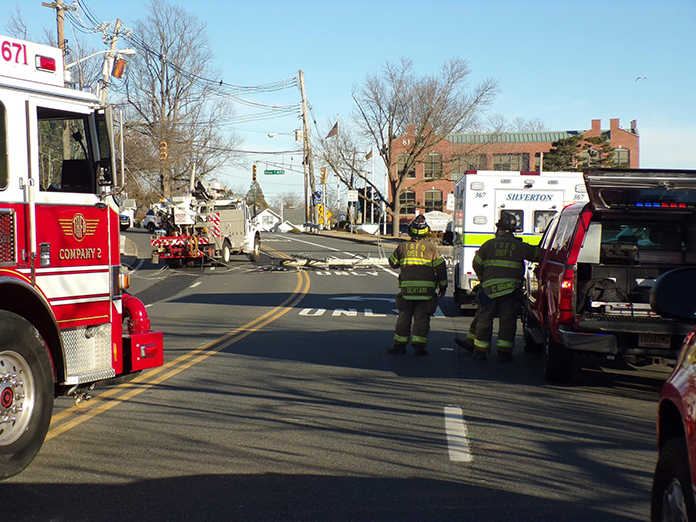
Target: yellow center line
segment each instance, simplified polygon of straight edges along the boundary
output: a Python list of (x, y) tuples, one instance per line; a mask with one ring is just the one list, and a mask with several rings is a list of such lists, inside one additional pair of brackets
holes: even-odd
[[(231, 331), (217, 339), (211, 341), (157, 368), (151, 370), (132, 381), (114, 387), (99, 394), (92, 403), (92, 407), (72, 407), (53, 416), (50, 429), (46, 437), (47, 441), (118, 405), (163, 382), (243, 339), (285, 315), (297, 305), (309, 291), (310, 279), (306, 272), (300, 271), (297, 275), (297, 284), (291, 295), (283, 303), (257, 318)], [(265, 248), (283, 256), (283, 254), (267, 247)]]

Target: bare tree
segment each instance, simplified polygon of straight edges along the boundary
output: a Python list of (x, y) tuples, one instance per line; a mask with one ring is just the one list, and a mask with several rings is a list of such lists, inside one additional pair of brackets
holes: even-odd
[(4, 24), (5, 30), (9, 36), (24, 40), (29, 40), (30, 38), (26, 22), (20, 10), (19, 5), (15, 5), (14, 8), (10, 12)]
[(349, 128), (344, 128), (334, 137), (325, 140), (316, 149), (321, 159), (338, 178), (340, 182), (352, 190), (356, 190), (366, 187), (371, 187), (371, 190), (359, 192), (359, 198), (378, 207), (381, 201), (388, 201), (387, 197), (381, 191), (372, 180), (368, 167), (369, 153), (370, 148), (365, 139), (361, 139)]
[(286, 192), (288, 193), (281, 194), (272, 198), (270, 205), (270, 208), (277, 212), (280, 212), (281, 208), (300, 208), (304, 205), (302, 196), (294, 192)]
[(131, 135), (128, 161), (132, 171), (158, 172), (160, 195), (168, 197), (188, 187), (191, 174), (195, 168), (196, 178), (206, 178), (217, 169), (234, 161), (241, 139), (232, 132), (224, 133), (221, 129), (234, 114), (231, 102), (219, 94), (217, 88), (222, 79), (209, 65), (213, 57), (206, 34), (205, 25), (179, 7), (173, 6), (161, 0), (151, 0), (147, 8), (147, 18), (135, 24), (134, 35), (129, 40), (141, 50), (130, 63), (124, 90), (129, 109), (127, 113), (127, 134)]
[[(398, 224), (400, 213), (399, 195), (402, 191), (406, 175), (413, 170), (424, 154), (435, 146), (450, 133), (463, 132), (478, 128), (480, 115), (493, 101), (498, 89), (496, 80), (487, 79), (471, 89), (467, 88), (470, 70), (466, 61), (459, 59), (453, 59), (443, 64), (437, 75), (419, 77), (414, 74), (412, 60), (403, 58), (398, 64), (386, 63), (380, 75), (369, 75), (362, 86), (354, 89), (353, 98), (358, 109), (354, 119), (364, 138), (374, 143), (388, 173), (391, 197), (386, 199), (394, 224)], [(413, 126), (414, 134), (403, 152), (405, 160), (400, 170), (395, 169), (396, 159), (393, 147), (394, 138), (407, 134), (407, 126)], [(393, 226), (393, 235), (398, 236), (399, 226)]]

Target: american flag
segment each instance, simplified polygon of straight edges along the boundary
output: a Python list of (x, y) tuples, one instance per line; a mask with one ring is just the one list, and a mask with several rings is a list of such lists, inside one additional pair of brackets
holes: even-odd
[(338, 122), (336, 122), (334, 126), (332, 128), (327, 135), (325, 139), (335, 136), (338, 134)]

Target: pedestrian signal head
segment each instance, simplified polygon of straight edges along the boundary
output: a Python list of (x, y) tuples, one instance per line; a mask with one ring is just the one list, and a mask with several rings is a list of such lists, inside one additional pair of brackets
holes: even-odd
[(509, 231), (511, 232), (517, 230), (517, 221), (516, 217), (512, 214), (506, 211), (500, 218), (500, 219), (496, 225), (499, 230)]
[(408, 232), (411, 237), (416, 238), (422, 238), (427, 236), (430, 232), (430, 228), (424, 216), (421, 214), (414, 219), (410, 224), (408, 228)]

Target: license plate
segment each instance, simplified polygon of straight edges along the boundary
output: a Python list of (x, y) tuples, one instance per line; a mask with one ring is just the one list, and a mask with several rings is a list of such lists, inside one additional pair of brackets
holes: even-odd
[(650, 334), (645, 333), (639, 334), (638, 341), (638, 346), (646, 348), (663, 348), (668, 349), (671, 347), (670, 336), (666, 335)]

